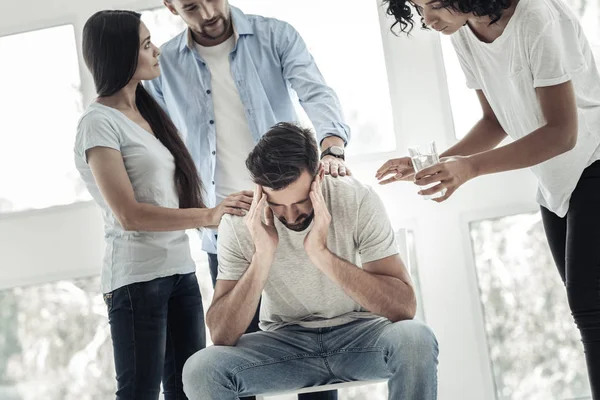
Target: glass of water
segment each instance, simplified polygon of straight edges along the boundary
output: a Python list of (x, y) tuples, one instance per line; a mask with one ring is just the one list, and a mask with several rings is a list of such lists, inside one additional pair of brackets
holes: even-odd
[[(418, 146), (409, 147), (409, 154), (412, 160), (415, 173), (439, 163), (439, 157), (434, 140), (429, 142)], [(445, 193), (447, 189), (444, 189), (440, 192), (435, 193), (432, 195), (423, 195), (422, 197), (426, 200), (442, 197)], [(432, 187), (438, 184), (437, 182), (421, 187), (425, 189)]]

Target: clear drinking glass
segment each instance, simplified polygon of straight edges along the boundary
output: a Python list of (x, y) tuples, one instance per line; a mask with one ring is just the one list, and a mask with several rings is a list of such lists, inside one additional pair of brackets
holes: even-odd
[[(409, 154), (412, 160), (415, 173), (439, 163), (439, 156), (436, 149), (435, 141), (431, 141), (421, 145), (409, 147)], [(423, 195), (422, 197), (426, 200), (442, 197), (445, 193), (447, 189), (444, 189), (440, 192), (435, 193), (432, 195)], [(438, 181), (429, 185), (424, 186), (421, 188), (426, 189), (432, 187), (438, 184)]]

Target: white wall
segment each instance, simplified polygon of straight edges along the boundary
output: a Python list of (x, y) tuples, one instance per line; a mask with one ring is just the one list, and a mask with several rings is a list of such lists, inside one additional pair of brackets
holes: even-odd
[[(416, 194), (417, 188), (408, 182), (378, 188), (395, 226), (414, 228), (425, 316), (437, 335), (440, 345), (439, 398), (469, 400), (494, 399), (494, 391), (470, 242), (468, 234), (468, 223), (472, 220), (534, 210), (535, 183), (529, 172), (523, 171), (484, 177), (468, 183), (443, 204), (423, 201)], [(87, 275), (99, 269), (103, 245), (99, 213), (91, 203), (0, 216), (0, 288), (70, 277)], [(395, 37), (388, 32), (390, 23), (381, 10), (382, 32), (398, 148), (389, 153), (350, 159), (349, 163), (359, 178), (375, 186), (374, 173), (381, 163), (391, 156), (404, 155), (407, 145), (435, 139), (441, 149), (453, 143), (454, 135), (439, 41), (436, 34), (415, 29), (411, 38)], [(71, 0), (32, 0), (28, 2), (3, 2), (0, 11), (0, 36), (65, 23), (73, 23), (78, 36), (87, 17), (96, 10), (113, 7), (120, 8), (143, 9), (161, 5), (159, 1)], [(82, 65), (81, 73), (86, 104), (94, 97), (92, 81)], [(80, 36), (76, 40), (80, 48)]]

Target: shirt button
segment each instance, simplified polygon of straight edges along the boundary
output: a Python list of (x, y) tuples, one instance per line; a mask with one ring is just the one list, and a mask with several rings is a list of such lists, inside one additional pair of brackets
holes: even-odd
[(211, 90), (207, 90), (206, 92), (207, 94), (211, 94)]
[(216, 151), (212, 151), (212, 155), (215, 155), (216, 153)]
[(213, 186), (215, 183), (215, 181), (212, 181)]
[(211, 125), (214, 124), (214, 120), (210, 120), (209, 122)]

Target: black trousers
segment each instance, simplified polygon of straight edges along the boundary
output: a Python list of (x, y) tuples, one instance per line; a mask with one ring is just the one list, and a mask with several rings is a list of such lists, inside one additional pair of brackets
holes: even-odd
[(600, 400), (600, 161), (596, 161), (584, 171), (572, 195), (568, 212), (562, 219), (542, 206), (541, 210), (543, 222), (552, 255), (566, 288), (569, 305), (574, 319), (582, 338), (593, 399)]

